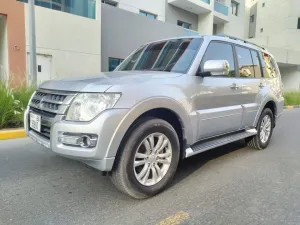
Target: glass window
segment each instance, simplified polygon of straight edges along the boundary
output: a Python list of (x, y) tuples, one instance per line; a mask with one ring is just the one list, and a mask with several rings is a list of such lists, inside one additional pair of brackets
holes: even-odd
[(251, 50), (251, 52), (253, 63), (254, 70), (255, 76), (256, 78), (260, 78), (262, 77), (262, 73), (259, 60), (259, 56), (257, 51)]
[(237, 46), (236, 45), (236, 50), (239, 67), (239, 73), (240, 77), (244, 77), (247, 78), (251, 77), (255, 77), (254, 69), (253, 64), (252, 57), (249, 49)]
[(117, 66), (123, 62), (123, 59), (115, 58), (109, 58), (109, 71), (111, 71), (115, 70)]
[(52, 8), (52, 9), (56, 10), (61, 11), (61, 6), (57, 5), (54, 5), (53, 3)]
[(106, 0), (102, 0), (102, 3), (110, 5), (116, 7), (118, 3), (113, 1)]
[(261, 52), (261, 58), (263, 73), (265, 78), (275, 78), (276, 76), (277, 69), (276, 65), (274, 61), (271, 57), (271, 56), (266, 53)]
[(140, 11), (139, 14), (146, 17), (153, 19), (156, 19), (157, 16), (153, 14), (143, 11)]
[(234, 1), (231, 1), (232, 15), (238, 16), (238, 11), (239, 3)]
[(297, 29), (300, 29), (300, 18), (298, 18), (298, 22)]
[(253, 23), (254, 21), (255, 15), (251, 15), (250, 19), (250, 23)]
[(151, 43), (147, 45), (143, 46), (134, 53), (128, 58), (122, 64), (119, 69), (120, 71), (131, 70), (140, 70), (169, 71), (174, 72), (183, 73), (187, 72), (195, 57), (202, 43), (203, 39), (201, 38), (184, 38), (180, 39), (174, 39)]
[(208, 47), (202, 60), (201, 65), (201, 71), (203, 71), (203, 67), (205, 62), (209, 60), (227, 60), (229, 64), (230, 69), (228, 77), (235, 77), (235, 65), (234, 61), (232, 45), (228, 44), (229, 43), (215, 42), (211, 42)]
[[(59, 0), (35, 0), (35, 5), (43, 7), (61, 11), (89, 18), (95, 19), (95, 14), (96, 0), (63, 0), (65, 1)], [(29, 1), (27, 0), (16, 0), (18, 1), (27, 3)]]
[(153, 19), (156, 19), (156, 15), (154, 15), (154, 14), (142, 11), (140, 11), (140, 15), (143, 16)]
[(177, 23), (177, 25), (187, 29), (191, 29), (191, 24), (178, 20)]

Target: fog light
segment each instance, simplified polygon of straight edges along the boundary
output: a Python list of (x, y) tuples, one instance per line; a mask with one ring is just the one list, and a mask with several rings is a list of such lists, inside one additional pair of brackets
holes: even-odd
[(62, 144), (74, 146), (79, 146), (87, 148), (95, 147), (97, 143), (97, 136), (83, 135), (67, 134), (64, 133), (63, 135), (58, 138), (58, 141), (62, 143)]

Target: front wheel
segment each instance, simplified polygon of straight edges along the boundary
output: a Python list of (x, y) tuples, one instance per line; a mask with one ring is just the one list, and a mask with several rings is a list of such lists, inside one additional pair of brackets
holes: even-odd
[(111, 179), (112, 181), (118, 189), (135, 198), (145, 198), (150, 197), (162, 191), (172, 179), (176, 171), (179, 159), (180, 150), (178, 137), (176, 132), (172, 126), (164, 120), (153, 118), (147, 118), (136, 123), (126, 136), (124, 142), (119, 150), (120, 151), (116, 159), (115, 165), (111, 174)]
[(268, 145), (270, 141), (273, 132), (274, 124), (274, 117), (273, 113), (269, 108), (265, 108), (262, 113), (259, 119), (257, 126), (257, 135), (256, 135), (252, 137), (246, 138), (246, 144), (250, 147), (260, 150), (265, 149)]

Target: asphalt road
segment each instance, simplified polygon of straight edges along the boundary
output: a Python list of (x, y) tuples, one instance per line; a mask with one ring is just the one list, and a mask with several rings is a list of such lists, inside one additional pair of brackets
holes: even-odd
[(5, 225), (12, 224), (32, 225), (39, 224), (110, 224), (173, 224), (179, 223), (184, 224), (210, 224), (214, 225), (223, 224), (252, 224), (300, 224), (300, 109), (285, 110), (275, 130), (270, 145), (266, 150), (258, 151), (245, 147), (243, 142), (238, 142), (204, 153), (183, 161), (180, 165), (174, 181), (166, 191), (148, 200), (135, 200), (117, 191), (111, 183), (108, 177), (102, 177), (101, 173), (78, 162), (60, 157), (34, 143), (28, 138), (4, 141), (0, 141), (0, 223)]

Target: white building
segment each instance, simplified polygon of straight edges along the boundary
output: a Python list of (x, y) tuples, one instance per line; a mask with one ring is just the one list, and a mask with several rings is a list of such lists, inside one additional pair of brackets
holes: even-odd
[(279, 64), (285, 89), (292, 90), (300, 90), (300, 11), (300, 4), (299, 0), (247, 0), (246, 5), (249, 24), (248, 35), (249, 41), (254, 42), (267, 48), (275, 57)]
[[(38, 81), (81, 74), (90, 74), (113, 69), (132, 51), (144, 43), (158, 39), (176, 36), (223, 33), (242, 38), (248, 35), (248, 17), (246, 13), (245, 0), (35, 0), (37, 5), (35, 9), (36, 29), (38, 76)], [(9, 23), (5, 24), (6, 19), (0, 22), (0, 30), (7, 30), (8, 35), (0, 36), (1, 40), (0, 55), (11, 55), (7, 60), (0, 61), (5, 63), (6, 74), (19, 73), (18, 77), (31, 78), (28, 74), (29, 42), (28, 13), (27, 0), (11, 0), (6, 2), (0, 10), (0, 14), (7, 16)], [(18, 9), (19, 15), (18, 19), (10, 20), (11, 16)], [(12, 66), (15, 60), (11, 54), (16, 54), (19, 62)], [(18, 31), (18, 41), (13, 34)], [(16, 25), (11, 23), (18, 21)]]

